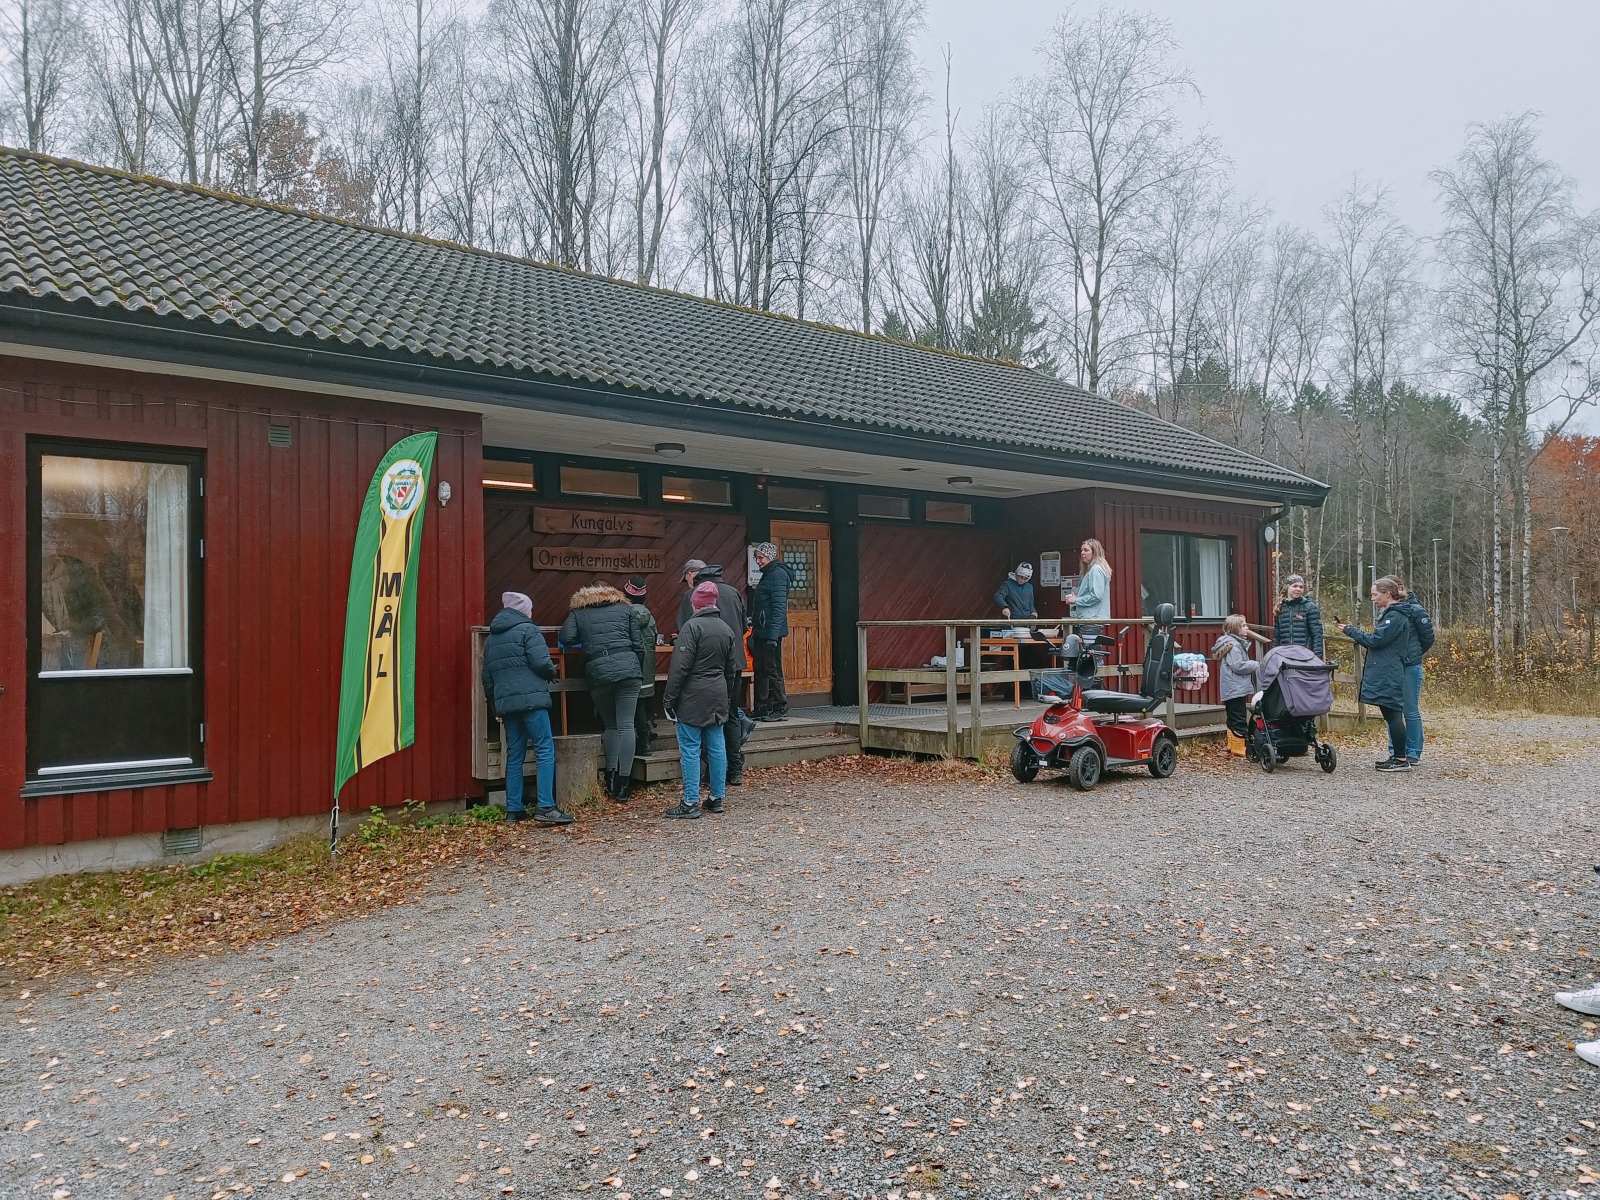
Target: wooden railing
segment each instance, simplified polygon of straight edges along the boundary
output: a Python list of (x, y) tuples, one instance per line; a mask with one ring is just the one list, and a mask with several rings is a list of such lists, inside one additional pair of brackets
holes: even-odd
[[(1150, 618), (1108, 621), (1060, 618), (860, 621), (857, 625), (859, 734), (863, 749), (869, 746), (869, 685), (873, 683), (944, 684), (946, 708), (946, 756), (980, 759), (982, 744), (982, 687), (986, 684), (1020, 683), (1032, 680), (1033, 670), (983, 670), (982, 661), (983, 630), (998, 628), (1061, 628), (1063, 637), (1074, 628), (1093, 625), (1105, 629), (1154, 625)], [(868, 668), (868, 631), (880, 628), (910, 629), (921, 628), (944, 630), (945, 667), (891, 668)], [(1103, 677), (1125, 678), (1142, 674), (1140, 664), (1101, 666), (1098, 673)], [(959, 690), (967, 687), (970, 724), (964, 739), (960, 731)], [(956, 662), (964, 631), (967, 643), (968, 667), (959, 669)], [(1176, 715), (1175, 698), (1169, 693), (1166, 703), (1166, 721), (1173, 725)]]

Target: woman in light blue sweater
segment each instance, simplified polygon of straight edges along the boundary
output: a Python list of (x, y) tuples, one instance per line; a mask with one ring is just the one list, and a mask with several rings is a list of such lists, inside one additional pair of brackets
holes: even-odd
[[(1076, 590), (1066, 595), (1070, 616), (1075, 619), (1103, 622), (1109, 621), (1111, 617), (1110, 582), (1112, 570), (1106, 558), (1103, 546), (1097, 539), (1091, 538), (1084, 541), (1080, 548), (1080, 562), (1083, 573)], [(1075, 626), (1081, 637), (1097, 636), (1101, 631), (1100, 625)]]

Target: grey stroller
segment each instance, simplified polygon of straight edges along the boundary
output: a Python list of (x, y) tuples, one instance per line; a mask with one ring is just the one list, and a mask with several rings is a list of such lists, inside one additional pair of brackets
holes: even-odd
[(1263, 659), (1258, 677), (1262, 687), (1252, 699), (1246, 754), (1269, 774), (1286, 759), (1311, 754), (1325, 773), (1332, 773), (1337, 767), (1337, 752), (1332, 744), (1317, 739), (1317, 719), (1331, 712), (1333, 704), (1332, 678), (1334, 665), (1323, 661), (1306, 647), (1286, 646), (1272, 648)]

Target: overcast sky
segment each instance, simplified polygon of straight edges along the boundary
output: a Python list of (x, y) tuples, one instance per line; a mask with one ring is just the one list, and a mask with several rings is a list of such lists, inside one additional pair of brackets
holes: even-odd
[[(1322, 207), (1348, 185), (1353, 174), (1390, 186), (1401, 217), (1418, 233), (1431, 233), (1437, 218), (1429, 171), (1454, 159), (1467, 123), (1529, 108), (1541, 112), (1544, 152), (1579, 182), (1584, 207), (1600, 206), (1600, 3), (1595, 0), (1385, 0), (1321, 0), (1154, 0), (1139, 6), (1171, 21), (1182, 54), (1205, 96), (1199, 111), (1235, 165), (1238, 190), (1268, 203), (1280, 218), (1320, 227)], [(953, 98), (961, 113), (958, 129), (976, 130), (979, 113), (1017, 78), (1037, 71), (1036, 48), (1064, 6), (1036, 0), (931, 0), (922, 54), (942, 111), (943, 68), (939, 50), (948, 42), (954, 49)]]

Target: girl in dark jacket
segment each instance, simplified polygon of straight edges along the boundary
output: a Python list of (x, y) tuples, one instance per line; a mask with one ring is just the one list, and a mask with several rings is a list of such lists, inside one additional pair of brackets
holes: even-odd
[(535, 748), (537, 805), (533, 819), (543, 824), (570, 824), (574, 818), (558, 809), (553, 798), (555, 752), (549, 717), (551, 702), (548, 684), (558, 674), (541, 631), (531, 620), (532, 602), (527, 595), (508, 591), (502, 595), (503, 609), (494, 617), (484, 647), (481, 677), (487, 701), (501, 722), (506, 776), (507, 820), (514, 823), (524, 819), (524, 768), (527, 742), (531, 740)]
[(1320, 610), (1315, 601), (1306, 596), (1306, 585), (1304, 577), (1298, 574), (1290, 574), (1285, 582), (1285, 597), (1274, 615), (1274, 646), (1293, 645), (1304, 646), (1310, 649), (1320, 658), (1325, 658), (1324, 632)]
[(603, 723), (607, 794), (621, 803), (628, 799), (636, 747), (635, 715), (642, 681), (641, 660), (643, 645), (632, 604), (622, 592), (602, 582), (579, 589), (571, 599), (571, 610), (557, 637), (563, 649), (583, 649), (585, 680), (593, 703)]
[(1370, 594), (1377, 616), (1374, 629), (1370, 634), (1352, 625), (1340, 624), (1341, 631), (1368, 650), (1360, 686), (1360, 700), (1378, 707), (1388, 726), (1390, 757), (1377, 763), (1377, 770), (1388, 772), (1411, 770), (1411, 764), (1407, 757), (1407, 731), (1405, 713), (1405, 659), (1413, 638), (1411, 623), (1396, 606), (1405, 594), (1403, 586), (1395, 577), (1386, 576), (1373, 583)]
[(692, 616), (681, 628), (673, 649), (663, 700), (667, 715), (676, 725), (683, 789), (682, 801), (665, 812), (668, 817), (695, 819), (700, 816), (700, 758), (703, 751), (708, 761), (711, 798), (705, 808), (714, 813), (722, 812), (729, 771), (723, 725), (733, 711), (738, 684), (740, 655), (736, 652), (737, 638), (718, 612), (718, 592), (714, 582), (699, 583), (692, 594)]

